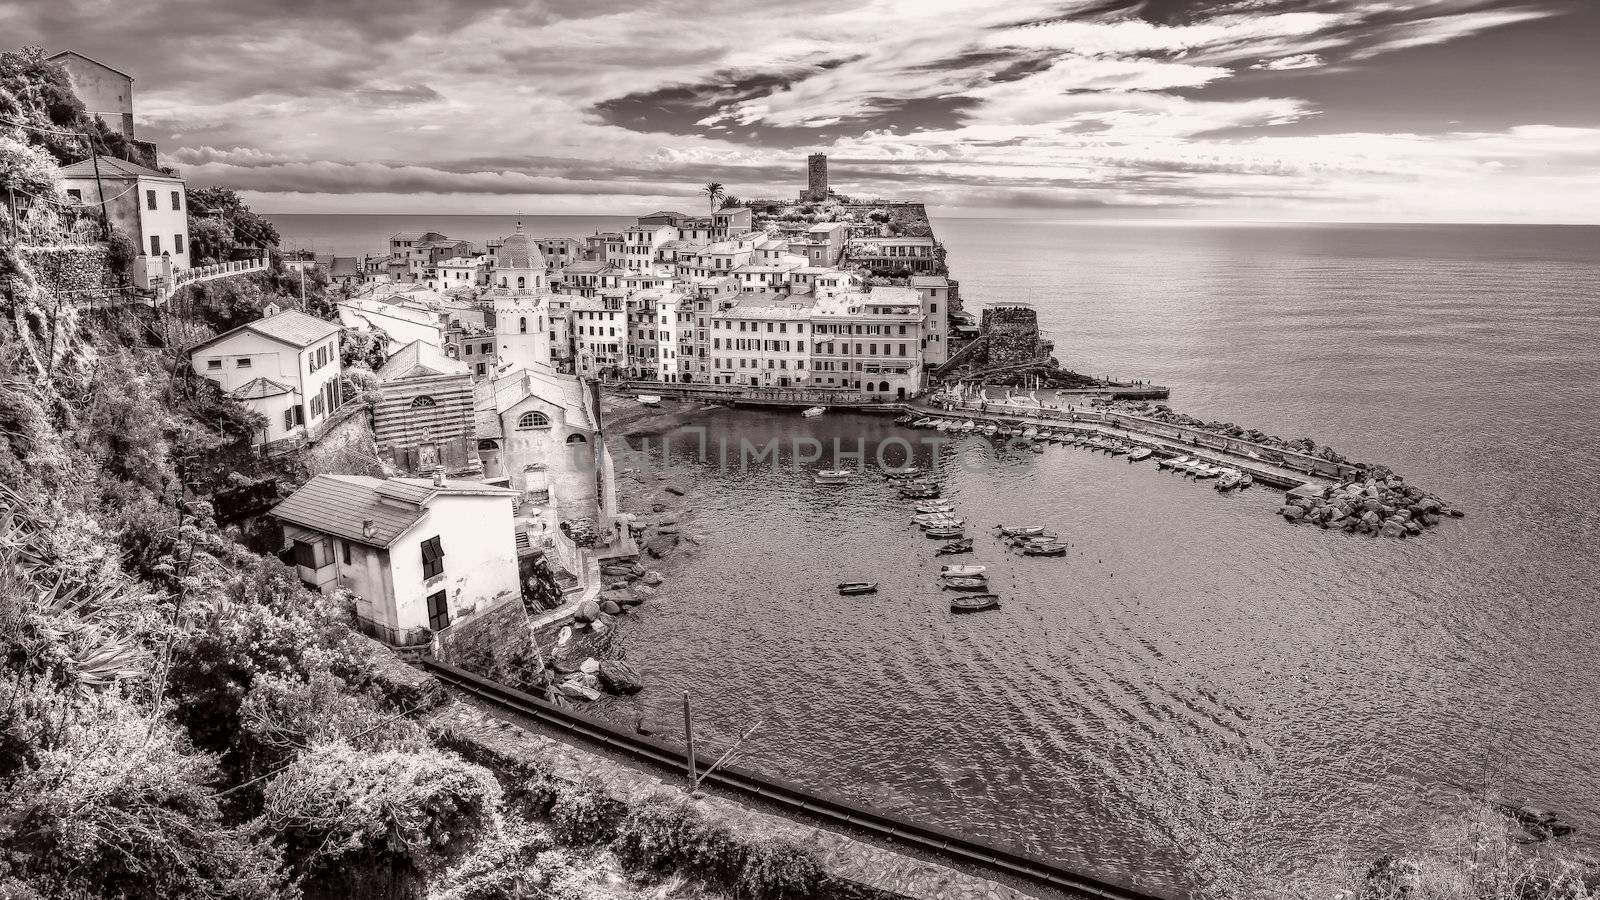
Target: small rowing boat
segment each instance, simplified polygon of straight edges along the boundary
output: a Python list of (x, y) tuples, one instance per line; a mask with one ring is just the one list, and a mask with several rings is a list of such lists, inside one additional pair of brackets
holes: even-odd
[(999, 607), (999, 596), (991, 593), (980, 593), (954, 597), (950, 601), (952, 613), (970, 613), (988, 610)]
[(1030, 556), (1061, 556), (1065, 554), (1068, 548), (1065, 544), (1057, 543), (1049, 543), (1045, 544), (1031, 544), (1023, 547), (1023, 554)]
[(947, 512), (953, 512), (955, 507), (953, 501), (945, 500), (932, 500), (917, 503), (913, 508), (914, 514), (925, 514)]
[(1155, 452), (1149, 448), (1140, 448), (1134, 450), (1127, 455), (1130, 462), (1138, 462), (1147, 459)]
[(1032, 535), (1038, 535), (1044, 533), (1044, 526), (1040, 525), (1022, 526), (997, 526), (996, 527), (1000, 532), (1002, 536), (1009, 537), (1014, 537)]
[(984, 591), (988, 586), (988, 579), (983, 576), (957, 576), (942, 578), (942, 587), (947, 590), (971, 592)]
[(986, 574), (986, 566), (982, 565), (946, 565), (941, 567), (941, 575), (946, 577), (959, 576), (973, 576)]
[(954, 525), (941, 525), (939, 526), (924, 528), (924, 534), (930, 538), (956, 539), (964, 537), (964, 532), (961, 526)]
[(1241, 474), (1235, 470), (1226, 470), (1220, 476), (1215, 485), (1215, 489), (1219, 492), (1226, 492), (1238, 487), (1241, 481)]
[(838, 585), (838, 593), (841, 595), (857, 595), (873, 593), (877, 591), (877, 582), (845, 582)]
[(822, 415), (826, 412), (826, 408), (818, 406), (809, 408), (802, 411), (802, 416), (810, 418), (811, 417), (817, 417)]
[(942, 546), (936, 551), (936, 555), (953, 555), (973, 552), (973, 543), (972, 539), (962, 539)]
[(816, 473), (814, 481), (819, 484), (840, 484), (849, 482), (855, 474), (853, 470), (821, 470)]
[(651, 407), (659, 406), (662, 399), (660, 395), (640, 394), (636, 396), (637, 401), (644, 406)]
[(915, 421), (915, 417), (910, 414), (906, 414), (895, 419), (894, 423), (898, 425), (905, 425), (913, 423)]

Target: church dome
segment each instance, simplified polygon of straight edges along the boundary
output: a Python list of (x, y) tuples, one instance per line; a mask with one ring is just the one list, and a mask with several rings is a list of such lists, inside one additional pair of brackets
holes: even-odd
[(535, 242), (523, 232), (523, 226), (519, 220), (515, 233), (505, 238), (500, 249), (500, 268), (507, 269), (544, 271), (545, 261)]

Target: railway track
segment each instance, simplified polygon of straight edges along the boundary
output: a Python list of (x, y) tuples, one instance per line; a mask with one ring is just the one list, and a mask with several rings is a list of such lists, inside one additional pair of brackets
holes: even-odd
[[(1115, 900), (1169, 900), (1173, 898), (1078, 873), (1022, 851), (988, 844), (938, 827), (912, 822), (837, 798), (814, 794), (796, 785), (726, 765), (706, 777), (706, 783), (763, 800), (783, 810), (802, 813), (821, 822), (851, 828), (953, 861), (973, 865), (1045, 886), (1074, 896)], [(424, 657), (420, 664), (444, 682), (475, 697), (517, 713), (562, 732), (583, 738), (638, 760), (675, 769), (684, 768), (684, 750), (658, 740), (630, 733), (605, 720), (577, 713), (449, 665)]]

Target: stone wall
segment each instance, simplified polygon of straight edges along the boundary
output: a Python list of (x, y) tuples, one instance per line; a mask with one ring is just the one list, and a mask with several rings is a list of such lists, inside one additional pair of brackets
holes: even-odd
[(520, 596), (509, 596), (470, 613), (436, 635), (434, 653), (440, 661), (479, 672), (491, 671), (496, 663), (506, 664), (525, 655), (532, 647), (532, 635), (526, 610)]
[(19, 246), (17, 250), (23, 261), (32, 272), (40, 289), (48, 295), (57, 295), (75, 300), (88, 301), (101, 292), (118, 286), (118, 280), (109, 263), (107, 246), (101, 244), (61, 246)]
[(986, 368), (1027, 364), (1048, 355), (1048, 350), (1040, 340), (1036, 311), (1027, 307), (989, 307), (983, 311), (981, 332), (989, 335), (984, 361), (979, 366)]

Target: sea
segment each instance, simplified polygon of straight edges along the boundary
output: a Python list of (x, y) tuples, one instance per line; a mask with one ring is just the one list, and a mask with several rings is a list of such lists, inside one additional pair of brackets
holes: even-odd
[[(606, 715), (672, 723), (688, 690), (702, 741), (728, 744), (758, 721), (738, 764), (903, 815), (1019, 847), (1110, 879), (1169, 893), (1247, 894), (1329, 882), (1378, 856), (1456, 841), (1461, 811), (1485, 794), (1549, 808), (1580, 830), (1571, 840), (1593, 851), (1600, 822), (1600, 227), (1328, 225), (933, 218), (968, 310), (1021, 301), (1033, 305), (1061, 363), (1080, 372), (1166, 384), (1177, 410), (1332, 446), (1354, 459), (1383, 462), (1467, 514), (1404, 542), (1289, 525), (1274, 515), (1282, 494), (1259, 487), (1232, 496), (1150, 466), (1060, 446), (1035, 455), (972, 436), (936, 446), (880, 417), (707, 410), (692, 421), (713, 452), (662, 454), (663, 437), (631, 439), (668, 478), (634, 477), (632, 490), (668, 482), (685, 491), (682, 529), (700, 541), (666, 562), (663, 597), (630, 615), (619, 641), (650, 685), (639, 697), (608, 703)], [(870, 478), (844, 488), (813, 483), (813, 445), (872, 457), (883, 447), (936, 470), (978, 547), (959, 562), (987, 565), (1003, 606), (992, 613), (954, 617), (934, 581), (939, 562), (888, 485)], [(425, 228), (476, 241), (512, 230), (513, 217), (273, 216), (287, 242), (345, 254), (380, 251), (390, 232)], [(1000, 522), (1049, 525), (1072, 547), (1064, 559), (1016, 558), (988, 534)], [(525, 219), (530, 233), (572, 236), (625, 223), (624, 218)], [(835, 582), (878, 580), (877, 595), (838, 597)], [(752, 462), (737, 450), (779, 446)]]

